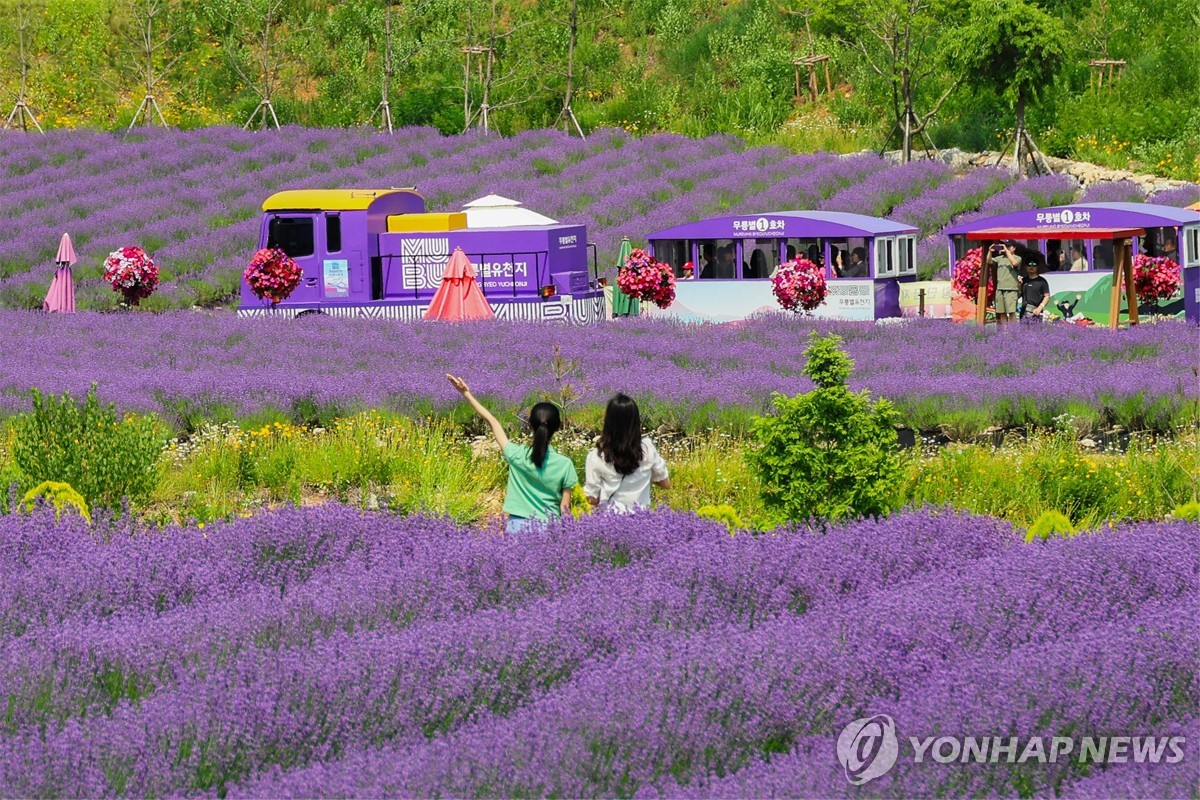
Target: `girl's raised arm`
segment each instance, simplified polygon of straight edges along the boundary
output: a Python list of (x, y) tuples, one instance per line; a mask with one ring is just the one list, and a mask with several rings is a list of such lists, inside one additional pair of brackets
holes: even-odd
[(463, 379), (447, 373), (446, 377), (456, 390), (460, 392), (477, 414), (489, 424), (494, 436), (502, 451), (506, 448), (509, 441), (503, 426), (471, 393), (467, 384)]

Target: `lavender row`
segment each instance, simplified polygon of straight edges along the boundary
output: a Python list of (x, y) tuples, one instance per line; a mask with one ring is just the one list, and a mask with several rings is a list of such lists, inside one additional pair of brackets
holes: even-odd
[[(509, 565), (513, 542), (493, 540), (495, 570), (506, 573), (503, 611), (481, 613), (496, 604), (497, 586), (466, 590), (447, 578), (440, 586), (429, 585), (428, 573), (448, 567), (418, 558), (391, 560), (376, 554), (369, 569), (356, 561), (312, 578), (286, 594), (259, 587), (230, 598), (199, 601), (169, 614), (126, 614), (114, 621), (70, 620), (54, 627), (53, 639), (30, 635), (5, 641), (0, 649), (0, 674), (11, 676), (6, 727), (41, 725), (72, 714), (89, 716), (110, 711), (122, 695), (140, 696), (219, 673), (218, 666), (258, 647), (268, 669), (279, 648), (314, 645), (327, 637), (343, 637), (335, 646), (344, 680), (353, 683), (381, 652), (418, 652), (442, 641), (417, 669), (400, 670), (430, 676), (450, 668), (465, 670), (464, 661), (523, 664), (523, 672), (562, 676), (587, 658), (628, 649), (628, 642), (664, 629), (677, 633), (720, 624), (754, 625), (785, 611), (797, 612), (899, 581), (989, 555), (1017, 541), (1007, 525), (950, 514), (916, 514), (834, 531), (818, 540), (801, 535), (732, 540), (722, 528), (681, 515), (661, 514), (641, 519), (639, 527), (661, 531), (660, 541), (679, 540), (679, 545), (656, 553), (644, 567), (615, 573), (602, 570), (580, 575), (559, 567), (565, 580), (519, 576)], [(573, 526), (567, 533), (594, 548), (621, 541), (624, 521), (603, 517)], [(517, 546), (536, 546), (562, 558), (558, 534), (550, 534), (543, 548), (539, 535)], [(44, 686), (56, 687), (49, 698), (42, 695)], [(112, 692), (114, 678), (123, 691)]]
[[(535, 553), (506, 538), (461, 528), (446, 520), (381, 516), (329, 504), (319, 510), (285, 509), (210, 528), (171, 528), (101, 540), (80, 519), (68, 516), (57, 526), (51, 516), (0, 516), (0, 570), (8, 577), (0, 586), (0, 632), (6, 653), (12, 650), (11, 636), (44, 635), (65, 623), (107, 626), (128, 617), (135, 623), (122, 629), (136, 638), (136, 623), (194, 606), (202, 619), (209, 604), (217, 607), (270, 591), (285, 598), (309, 581), (320, 578), (322, 587), (336, 586), (337, 577), (362, 584), (374, 581), (403, 593), (380, 606), (379, 612), (403, 617), (471, 611), (487, 605), (524, 602), (526, 598), (565, 591), (592, 570), (608, 568), (598, 552), (620, 551), (628, 559), (645, 559), (691, 535), (663, 525), (627, 529), (597, 522), (574, 538), (551, 538)], [(181, 622), (175, 616), (163, 622), (169, 628)], [(299, 595), (320, 602), (321, 593)]]
[[(788, 755), (756, 762), (733, 775), (687, 786), (665, 780), (656, 793), (668, 797), (893, 797), (976, 796), (1189, 797), (1196, 784), (1187, 782), (1200, 764), (1193, 742), (1199, 697), (1194, 681), (1194, 666), (1200, 655), (1200, 599), (1193, 593), (1175, 603), (1152, 603), (1133, 616), (1049, 643), (1021, 648), (1001, 660), (978, 659), (963, 663), (958, 670), (939, 673), (927, 686), (896, 703), (882, 698), (858, 713), (892, 715), (903, 743), (894, 769), (862, 787), (850, 785), (836, 757), (836, 735), (803, 737)], [(1183, 734), (1183, 761), (1118, 767), (1093, 778), (1082, 778), (1078, 757), (1084, 737), (1126, 736), (1169, 737)], [(1019, 748), (1010, 764), (1006, 751), (988, 764), (935, 761), (928, 752), (919, 764), (908, 737), (924, 741), (930, 736), (997, 738), (1007, 745), (1016, 736)], [(1032, 737), (1050, 738), (1072, 736), (1075, 756), (1053, 762), (1016, 758)], [(1182, 793), (1139, 792), (1139, 788), (1184, 788)], [(848, 723), (853, 715), (843, 714), (836, 719), (839, 726)]]
[[(927, 574), (907, 585), (771, 621), (748, 631), (728, 627), (687, 637), (664, 639), (583, 670), (555, 692), (508, 716), (485, 715), (456, 733), (427, 742), (354, 753), (337, 766), (323, 764), (245, 785), (239, 796), (628, 795), (671, 776), (684, 785), (711, 774), (730, 774), (765, 752), (786, 750), (795, 739), (824, 733), (878, 706), (911, 716), (954, 705), (953, 699), (937, 693), (942, 686), (969, 684), (985, 664), (999, 664), (1067, 638), (1066, 652), (1119, 626), (1134, 627), (1146, 605), (1178, 614), (1195, 604), (1197, 565), (1193, 526), (1179, 524), (1134, 528), (1104, 536), (1007, 551), (944, 573)], [(1196, 632), (1161, 653), (1175, 666), (1183, 665), (1198, 643)], [(1120, 660), (1130, 652), (1121, 646), (1098, 681), (1108, 685), (1125, 680)], [(1024, 694), (1010, 709), (1027, 723), (1047, 708), (1024, 702)], [(1173, 702), (1183, 677), (1166, 683), (1148, 702)], [(1085, 704), (1089, 694), (1066, 691), (1068, 699)], [(1192, 697), (1180, 711), (1196, 713)], [(1005, 694), (988, 695), (1003, 706)]]
[[(977, 521), (954, 515), (914, 515), (837, 531), (817, 541), (806, 535), (734, 540), (720, 528), (696, 518), (664, 513), (639, 519), (641, 525), (671, 529), (681, 544), (640, 567), (585, 578), (571, 594), (515, 610), (493, 610), (393, 631), (339, 632), (315, 638), (301, 649), (251, 648), (237, 654), (223, 647), (221, 669), (199, 666), (193, 654), (159, 668), (173, 675), (175, 686), (140, 699), (136, 707), (119, 703), (108, 720), (67, 724), (63, 733), (42, 737), (43, 724), (26, 722), (12, 740), (23, 742), (0, 769), (31, 776), (32, 783), (14, 787), (18, 794), (81, 793), (95, 788), (98, 774), (71, 786), (37, 783), (38, 777), (58, 774), (62, 759), (24, 760), (22, 753), (55, 751), (59, 734), (72, 742), (70, 760), (86, 745), (92, 764), (155, 763), (144, 786), (127, 787), (133, 794), (156, 794), (202, 778), (202, 769), (216, 771), (218, 783), (243, 776), (247, 764), (294, 764), (387, 739), (412, 739), (449, 729), (481, 711), (505, 712), (566, 678), (586, 660), (646, 647), (711, 626), (751, 627), (784, 612), (799, 613), (851, 594), (865, 597), (883, 585), (962, 564), (1016, 543), (1008, 525), (980, 521), (965, 536), (962, 528)], [(121, 667), (149, 649), (139, 643), (130, 654), (116, 657), (102, 645), (90, 656), (103, 666), (103, 680), (134, 680)], [(21, 671), (19, 680), (36, 691), (49, 684), (66, 694), (49, 702), (70, 706), (82, 699), (49, 675)], [(170, 766), (171, 744), (189, 735), (205, 753), (204, 768), (189, 758)], [(627, 528), (628, 520), (604, 518), (557, 531), (558, 537), (592, 537), (594, 528)], [(520, 544), (549, 550), (556, 536)], [(251, 607), (246, 613), (262, 620), (266, 615)], [(76, 712), (91, 717), (85, 701)]]
[[(1181, 406), (1196, 397), (1194, 335), (1183, 324), (1159, 324), (1119, 333), (1064, 325), (994, 331), (927, 320), (886, 327), (775, 316), (732, 326), (697, 327), (651, 320), (625, 320), (578, 329), (519, 322), (449, 326), (432, 323), (393, 324), (323, 317), (290, 324), (283, 338), (276, 322), (182, 313), (149, 316), (82, 314), (65, 316), (0, 311), (0, 338), (7, 342), (7, 358), (0, 366), (0, 411), (19, 412), (29, 409), (28, 388), (83, 395), (94, 381), (100, 397), (126, 410), (168, 412), (174, 403), (231, 408), (238, 416), (267, 408), (287, 409), (302, 398), (346, 408), (450, 409), (460, 400), (450, 386), (430, 380), (448, 371), (463, 371), (476, 393), (511, 406), (558, 391), (553, 362), (556, 348), (579, 367), (568, 379), (584, 403), (602, 404), (616, 390), (635, 395), (651, 418), (676, 406), (693, 410), (706, 404), (758, 414), (768, 410), (771, 392), (794, 394), (812, 387), (800, 372), (810, 330), (838, 332), (856, 365), (850, 385), (886, 396), (907, 410), (934, 403), (947, 410), (1004, 404), (1036, 408), (1048, 420), (1073, 401), (1110, 409), (1125, 401)], [(622, 358), (596, 357), (596, 353), (622, 353)]]

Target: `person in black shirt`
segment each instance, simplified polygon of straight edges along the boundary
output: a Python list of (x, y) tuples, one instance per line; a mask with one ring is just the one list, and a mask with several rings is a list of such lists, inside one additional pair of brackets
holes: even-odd
[(1040, 319), (1044, 310), (1050, 299), (1050, 292), (1047, 280), (1039, 275), (1037, 265), (1030, 263), (1026, 263), (1026, 274), (1021, 284), (1021, 296), (1023, 304), (1022, 317), (1029, 315)]

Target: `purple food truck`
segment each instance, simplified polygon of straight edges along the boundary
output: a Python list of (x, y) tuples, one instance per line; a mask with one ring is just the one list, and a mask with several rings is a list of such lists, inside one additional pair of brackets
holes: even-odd
[[(944, 232), (950, 237), (949, 262), (951, 267), (972, 247), (978, 247), (990, 231), (992, 240), (1012, 238), (1028, 253), (1027, 258), (1040, 259), (1039, 268), (1049, 284), (1055, 313), (1065, 316), (1084, 316), (1095, 322), (1112, 326), (1128, 320), (1128, 303), (1123, 309), (1112, 293), (1114, 267), (1124, 267), (1132, 256), (1140, 253), (1171, 258), (1183, 268), (1184, 294), (1142, 311), (1167, 316), (1185, 316), (1189, 322), (1200, 324), (1197, 302), (1200, 289), (1200, 214), (1188, 209), (1144, 203), (1088, 203), (1028, 210), (989, 217), (951, 226)], [(1128, 258), (1121, 248), (1128, 248)]]
[(309, 313), (411, 320), (421, 318), (439, 286), (446, 263), (456, 248), (462, 248), (476, 269), (476, 279), (499, 319), (556, 320), (585, 323), (604, 318), (603, 292), (596, 287), (594, 263), (589, 271), (589, 248), (584, 225), (561, 224), (494, 194), (467, 204), (462, 212), (426, 213), (424, 199), (412, 189), (379, 190), (291, 190), (275, 193), (264, 202), (258, 246), (282, 248), (304, 270), (300, 284), (288, 298), (276, 305), (256, 297), (243, 280), (239, 316), (294, 316)]
[[(814, 312), (815, 316), (855, 320), (871, 320), (902, 316), (902, 287), (916, 282), (916, 239), (920, 231), (912, 226), (874, 217), (842, 212), (787, 211), (771, 213), (728, 216), (697, 221), (655, 232), (647, 236), (651, 253), (660, 261), (670, 264), (678, 277), (675, 302), (664, 311), (643, 304), (644, 313), (697, 321), (729, 321), (743, 319), (757, 312), (779, 310), (770, 278), (776, 266), (798, 255), (805, 255), (825, 268), (830, 293), (825, 303)], [(693, 265), (692, 278), (685, 278), (683, 267), (688, 261)]]

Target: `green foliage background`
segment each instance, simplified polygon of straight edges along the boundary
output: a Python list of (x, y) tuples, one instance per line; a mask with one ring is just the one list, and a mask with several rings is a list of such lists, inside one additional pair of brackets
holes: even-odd
[[(889, 15), (912, 19), (927, 76), (916, 90), (917, 111), (928, 110), (947, 88), (955, 87), (929, 127), (936, 144), (974, 150), (999, 147), (1012, 124), (1013, 90), (1001, 73), (988, 83), (964, 72), (961, 50), (999, 10), (1016, 19), (1047, 15), (1045, 52), (1061, 56), (1061, 67), (1048, 71), (1021, 69), (1039, 82), (1026, 116), (1032, 132), (1048, 153), (1195, 179), (1200, 178), (1200, 7), (1192, 0), (774, 0), (580, 0), (573, 108), (585, 130), (616, 125), (638, 133), (668, 131), (694, 135), (728, 132), (794, 147), (851, 150), (882, 145), (895, 117), (892, 81), (872, 70), (864, 50), (877, 55), (882, 41), (874, 34)], [(413, 0), (392, 7), (395, 72), (392, 104), (396, 125), (432, 125), (449, 134), (464, 129), (463, 46), (493, 43), (498, 59), (491, 91), (494, 125), (503, 133), (556, 124), (566, 84), (569, 0)], [(28, 99), (45, 125), (119, 128), (129, 124), (144, 93), (137, 68), (135, 9), (148, 0), (0, 0), (0, 98), (7, 116), (19, 85), (15, 11), (21, 4), (31, 15), (34, 53)], [(317, 126), (362, 124), (380, 102), (385, 0), (283, 0), (277, 20), (273, 101), (282, 122)], [(262, 48), (254, 38), (265, 10), (276, 0), (158, 0), (170, 9), (160, 30), (171, 39), (158, 55), (158, 66), (170, 67), (156, 92), (171, 125), (242, 124), (257, 105)], [(815, 104), (796, 104), (792, 58), (809, 53), (829, 54), (835, 90)], [(1112, 88), (1092, 88), (1088, 61), (1095, 58), (1123, 59), (1128, 65)], [(474, 69), (468, 99), (473, 108), (482, 100), (480, 76)]]

